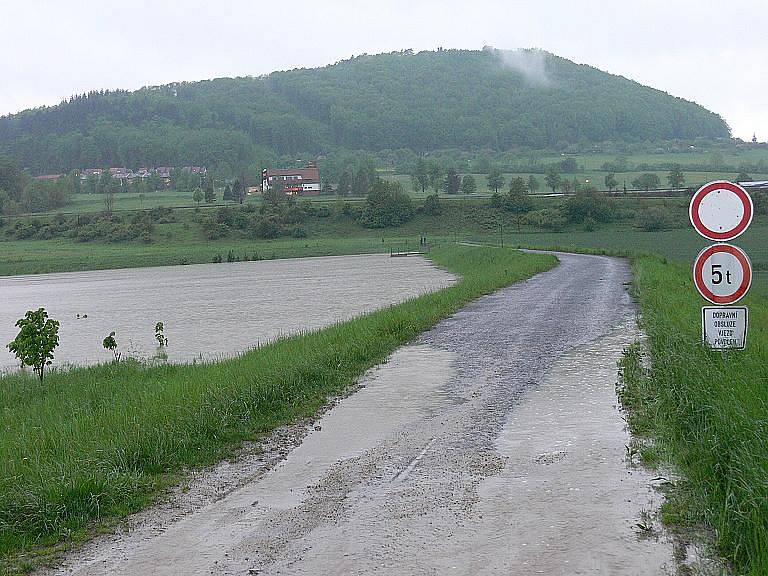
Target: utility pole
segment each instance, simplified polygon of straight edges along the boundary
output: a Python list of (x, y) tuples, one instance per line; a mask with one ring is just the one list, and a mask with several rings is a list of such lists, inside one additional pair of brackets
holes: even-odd
[(501, 248), (504, 248), (504, 244), (503, 227), (503, 222), (500, 222), (500, 240)]

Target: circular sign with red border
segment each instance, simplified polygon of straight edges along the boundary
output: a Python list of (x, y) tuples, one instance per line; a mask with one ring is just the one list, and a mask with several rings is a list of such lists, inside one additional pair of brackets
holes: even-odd
[(731, 240), (742, 234), (749, 226), (753, 217), (753, 203), (748, 193), (740, 185), (725, 181), (713, 181), (703, 186), (694, 194), (689, 207), (689, 216), (692, 224), (699, 234), (708, 239), (718, 241)]
[(745, 252), (738, 247), (728, 244), (716, 244), (706, 248), (701, 251), (694, 262), (693, 273), (694, 282), (700, 294), (709, 301), (718, 305), (729, 305), (735, 303), (745, 296), (751, 286), (752, 276), (752, 269), (750, 261)]

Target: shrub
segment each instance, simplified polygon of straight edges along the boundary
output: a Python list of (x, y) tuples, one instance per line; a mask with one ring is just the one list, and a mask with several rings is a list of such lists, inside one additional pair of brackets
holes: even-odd
[(533, 211), (525, 215), (524, 222), (537, 228), (555, 231), (559, 231), (563, 229), (567, 223), (566, 217), (560, 209), (556, 208), (547, 208)]
[(568, 198), (563, 205), (563, 210), (568, 220), (575, 223), (583, 223), (588, 219), (598, 222), (609, 222), (613, 219), (614, 213), (613, 206), (609, 200), (604, 196), (598, 193), (591, 191), (580, 192)]
[(665, 229), (669, 227), (670, 221), (668, 214), (663, 208), (656, 206), (652, 206), (641, 213), (638, 219), (638, 222), (641, 228), (646, 231), (657, 231)]
[(392, 226), (398, 226), (412, 219), (415, 211), (411, 199), (403, 191), (400, 183), (378, 180), (373, 186), (367, 197), (365, 206), (360, 217), (360, 223), (366, 228), (380, 228)]
[(307, 236), (307, 232), (305, 228), (298, 226), (293, 229), (292, 236), (295, 238), (306, 238)]
[(272, 217), (265, 217), (255, 222), (249, 230), (249, 235), (254, 238), (265, 239), (273, 239), (279, 237), (282, 233), (282, 229), (276, 220)]
[(424, 213), (432, 216), (439, 215), (441, 211), (438, 194), (432, 194), (427, 196), (424, 203), (423, 210)]

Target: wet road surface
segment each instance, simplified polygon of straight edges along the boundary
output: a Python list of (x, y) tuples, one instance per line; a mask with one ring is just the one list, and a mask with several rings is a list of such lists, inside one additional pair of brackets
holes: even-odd
[(630, 279), (628, 265), (620, 259), (562, 254), (560, 267), (475, 301), (365, 376), (362, 389), (335, 405), (285, 459), (267, 471), (253, 469), (252, 480), (157, 525), (148, 522), (128, 534), (99, 541), (68, 559), (60, 574), (576, 574), (651, 575), (671, 572), (671, 545), (663, 539), (640, 538), (635, 527), (644, 512), (657, 507), (649, 473), (626, 466), (624, 445), (629, 441), (615, 398), (616, 362), (623, 347), (637, 338), (633, 308), (624, 286)]

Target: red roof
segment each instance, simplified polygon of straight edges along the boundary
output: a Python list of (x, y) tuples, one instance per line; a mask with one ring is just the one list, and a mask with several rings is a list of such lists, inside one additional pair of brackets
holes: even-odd
[(319, 181), (319, 170), (315, 167), (308, 167), (310, 168), (288, 169), (267, 169), (266, 174), (267, 178), (274, 176), (301, 176), (301, 180), (308, 180)]

